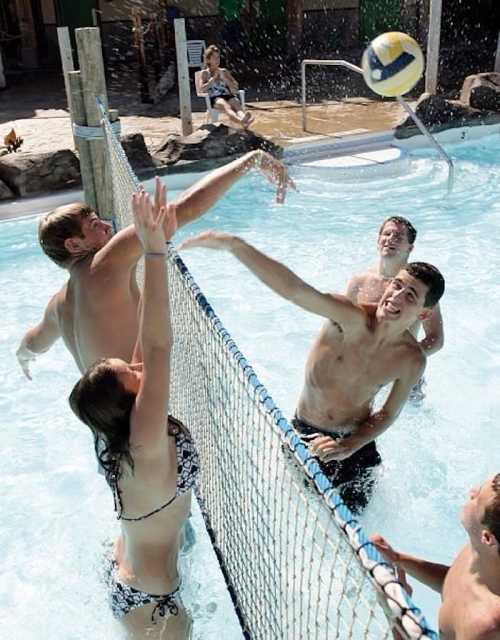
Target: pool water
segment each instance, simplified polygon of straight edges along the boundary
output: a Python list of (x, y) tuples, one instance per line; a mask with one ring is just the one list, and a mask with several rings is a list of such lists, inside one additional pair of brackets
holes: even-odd
[[(375, 496), (361, 519), (368, 532), (380, 531), (397, 547), (440, 562), (450, 562), (466, 538), (457, 517), (468, 488), (499, 469), (496, 451), (500, 377), (499, 278), (500, 203), (498, 199), (500, 136), (483, 141), (448, 148), (456, 163), (456, 187), (451, 197), (446, 198), (446, 168), (431, 154), (414, 155), (409, 175), (383, 180), (364, 178), (345, 185), (326, 173), (298, 167), (293, 169), (299, 191), (289, 195), (286, 205), (275, 205), (272, 188), (255, 173), (244, 178), (204, 217), (179, 233), (179, 239), (208, 227), (236, 233), (282, 262), (320, 290), (343, 292), (350, 276), (376, 262), (375, 243), (380, 222), (390, 214), (408, 216), (419, 231), (412, 259), (432, 262), (442, 270), (448, 286), (441, 305), (445, 324), (445, 348), (427, 362), (427, 396), (421, 407), (407, 405), (396, 423), (378, 440), (384, 462)], [(3, 421), (3, 462), (0, 473), (3, 518), (0, 528), (0, 552), (5, 576), (1, 586), (0, 605), (10, 639), (117, 637), (99, 576), (103, 545), (116, 534), (110, 492), (96, 472), (89, 432), (70, 414), (66, 397), (79, 374), (61, 343), (33, 366), (34, 382), (25, 381), (15, 361), (15, 350), (25, 330), (38, 321), (50, 294), (64, 282), (66, 274), (48, 261), (37, 247), (35, 219), (23, 219), (0, 224), (0, 284), (3, 300), (0, 403)], [(300, 389), (307, 352), (322, 321), (273, 294), (229, 254), (198, 249), (183, 253), (183, 258), (226, 326), (280, 407), (291, 417)], [(188, 566), (196, 638), (240, 637), (215, 566), (207, 574), (205, 556), (209, 551), (195, 512), (198, 544), (183, 562)], [(437, 595), (415, 583), (414, 599), (436, 627)]]
[[(37, 219), (30, 218), (0, 223), (0, 289), (3, 295), (0, 352), (0, 409), (2, 420), (2, 463), (0, 467), (0, 488), (2, 520), (0, 524), (0, 562), (2, 577), (0, 585), (0, 617), (2, 621), (2, 637), (12, 640), (39, 640), (43, 638), (74, 640), (93, 638), (111, 640), (123, 637), (107, 606), (103, 574), (103, 559), (119, 529), (114, 516), (112, 496), (102, 476), (97, 474), (90, 432), (71, 414), (67, 398), (80, 373), (60, 341), (33, 366), (33, 382), (28, 382), (20, 372), (15, 356), (15, 350), (26, 329), (38, 322), (50, 295), (64, 283), (66, 275), (42, 254), (37, 241)], [(242, 635), (198, 509), (194, 503), (192, 519), (196, 542), (192, 550), (181, 558), (181, 569), (185, 583), (184, 598), (194, 617), (193, 638), (219, 640), (222, 627), (230, 640), (240, 640)]]

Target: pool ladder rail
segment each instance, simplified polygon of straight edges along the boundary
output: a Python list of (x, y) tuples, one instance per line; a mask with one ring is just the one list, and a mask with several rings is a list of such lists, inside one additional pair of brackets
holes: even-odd
[[(454, 167), (453, 162), (442, 146), (428, 130), (418, 116), (401, 96), (397, 96), (397, 101), (413, 120), (420, 131), (429, 141), (448, 166), (448, 171), (447, 190), (449, 196), (453, 190), (454, 178)], [(311, 65), (320, 66), (340, 66), (351, 70), (362, 75), (363, 71), (360, 67), (344, 60), (337, 59), (333, 60), (304, 59), (301, 64), (302, 92), (301, 104), (302, 106), (302, 129), (306, 132), (306, 109), (307, 105), (306, 98), (306, 67)]]

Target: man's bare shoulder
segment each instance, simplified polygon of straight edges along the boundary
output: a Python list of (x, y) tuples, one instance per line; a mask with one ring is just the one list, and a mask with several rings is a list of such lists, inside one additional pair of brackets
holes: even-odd
[(371, 267), (359, 273), (353, 275), (350, 280), (349, 283), (354, 285), (360, 287), (364, 286), (367, 282), (371, 282), (374, 280), (380, 279), (375, 269), (376, 268)]
[(425, 353), (413, 335), (407, 330), (398, 344), (398, 352), (401, 357), (400, 360), (401, 367), (410, 377), (419, 377), (424, 371), (427, 359)]

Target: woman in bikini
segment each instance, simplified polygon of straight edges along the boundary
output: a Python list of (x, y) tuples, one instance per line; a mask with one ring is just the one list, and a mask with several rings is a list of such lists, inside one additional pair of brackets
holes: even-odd
[(212, 108), (226, 114), (230, 119), (246, 128), (254, 121), (249, 111), (243, 111), (242, 106), (235, 94), (238, 90), (238, 83), (232, 75), (227, 69), (220, 68), (220, 53), (218, 48), (214, 45), (210, 45), (205, 51), (204, 56), (206, 67), (201, 73), (199, 89), (201, 93), (207, 93), (209, 97)]
[[(184, 639), (190, 636), (191, 622), (179, 596), (180, 583), (177, 562), (183, 526), (189, 513), (192, 489), (198, 473), (198, 456), (189, 432), (181, 423), (168, 415), (172, 336), (164, 242), (170, 239), (176, 230), (175, 208), (171, 204), (156, 211), (146, 193), (138, 192), (132, 199), (136, 231), (144, 247), (145, 263), (145, 280), (138, 343), (131, 363), (114, 358), (100, 360), (88, 369), (74, 388), (69, 399), (72, 410), (93, 432), (98, 456), (113, 494), (117, 517), (121, 522), (121, 534), (116, 542), (110, 568), (110, 601), (113, 614), (122, 621), (127, 631), (127, 638), (167, 638)], [(165, 217), (169, 221), (167, 234), (162, 230)]]

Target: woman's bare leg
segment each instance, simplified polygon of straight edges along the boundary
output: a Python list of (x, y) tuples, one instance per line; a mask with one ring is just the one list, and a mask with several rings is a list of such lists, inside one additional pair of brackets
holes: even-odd
[(220, 112), (228, 116), (230, 120), (239, 124), (243, 126), (243, 118), (244, 114), (241, 116), (236, 113), (232, 108), (229, 102), (222, 98), (217, 98), (214, 103), (214, 107)]
[(241, 120), (241, 124), (246, 128), (255, 120), (249, 111), (244, 111), (240, 102), (238, 98), (232, 98), (229, 102), (232, 109), (236, 112), (238, 116)]

